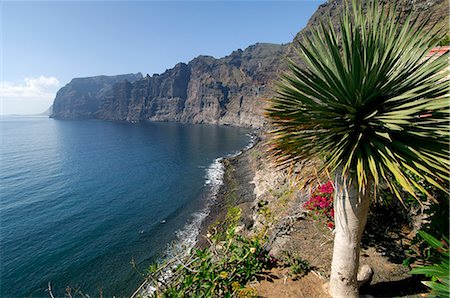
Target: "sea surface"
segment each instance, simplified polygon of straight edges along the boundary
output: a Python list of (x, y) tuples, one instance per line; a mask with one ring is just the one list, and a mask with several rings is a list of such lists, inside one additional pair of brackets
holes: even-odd
[(249, 130), (239, 128), (167, 123), (142, 123), (136, 124), (96, 121), (67, 121), (50, 119), (45, 117), (1, 117), (0, 122), (0, 283), (0, 297), (49, 297), (46, 289), (49, 281), (56, 296), (63, 296), (67, 287), (95, 297), (101, 292), (106, 297), (129, 296), (142, 280), (141, 275), (150, 263), (170, 255), (171, 246), (192, 245), (198, 232), (198, 226), (207, 211), (208, 202), (220, 183), (222, 169), (218, 158), (234, 153), (250, 143)]

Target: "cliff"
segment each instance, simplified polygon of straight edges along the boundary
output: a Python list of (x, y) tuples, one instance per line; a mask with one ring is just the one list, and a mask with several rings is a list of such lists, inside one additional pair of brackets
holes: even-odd
[(113, 76), (101, 76), (82, 78), (75, 78), (69, 83), (58, 91), (53, 104), (53, 112), (51, 117), (65, 119), (95, 118), (100, 108), (100, 102), (110, 94), (115, 84), (123, 81), (132, 82), (142, 78), (141, 72), (136, 74), (129, 74)]
[[(205, 123), (242, 126), (261, 127), (265, 124), (263, 113), (265, 103), (264, 99), (273, 96), (273, 83), (286, 66), (285, 57), (296, 57), (290, 44), (282, 45), (258, 43), (243, 50), (236, 50), (228, 56), (218, 59), (208, 56), (200, 56), (187, 63), (181, 63), (163, 73), (142, 77), (141, 73), (116, 76), (102, 76), (87, 78), (74, 79), (59, 91), (54, 101), (52, 118), (73, 119), (87, 118), (136, 122), (141, 121), (172, 121), (194, 123)], [(398, 12), (407, 12), (411, 10), (415, 13), (419, 13), (424, 17), (431, 13), (431, 20), (443, 24), (448, 24), (449, 0), (434, 0), (420, 1), (402, 0), (397, 2)], [(301, 41), (303, 34), (309, 34), (311, 28), (330, 14), (333, 23), (337, 26), (339, 13), (343, 7), (343, 0), (334, 0), (321, 5), (311, 18), (306, 27), (294, 38)]]
[(98, 119), (128, 121), (171, 121), (195, 123), (205, 123), (259, 127), (263, 125), (262, 109), (264, 104), (261, 98), (271, 95), (270, 83), (280, 70), (281, 61), (288, 45), (264, 44), (260, 43), (251, 46), (243, 51), (239, 49), (228, 56), (218, 59), (208, 56), (200, 56), (187, 63), (181, 63), (161, 74), (156, 74), (152, 76), (126, 75), (111, 77), (106, 76), (78, 79), (73, 80), (59, 91), (55, 99), (52, 117), (63, 119), (93, 118)]

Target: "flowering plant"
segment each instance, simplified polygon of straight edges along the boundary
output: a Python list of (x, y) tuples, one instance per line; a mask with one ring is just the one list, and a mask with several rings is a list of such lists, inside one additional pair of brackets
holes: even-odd
[(326, 222), (327, 228), (334, 229), (334, 216), (333, 199), (334, 187), (332, 181), (328, 181), (327, 183), (319, 185), (313, 192), (310, 198), (304, 205), (305, 209), (312, 211), (313, 217), (315, 219), (324, 218)]

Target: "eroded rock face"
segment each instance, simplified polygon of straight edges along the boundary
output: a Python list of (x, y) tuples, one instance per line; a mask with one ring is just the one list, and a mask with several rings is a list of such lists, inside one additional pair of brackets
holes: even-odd
[(171, 121), (195, 123), (228, 124), (232, 125), (261, 127), (264, 122), (262, 110), (264, 105), (263, 99), (271, 95), (271, 81), (281, 69), (280, 65), (287, 46), (271, 44), (255, 44), (244, 51), (238, 50), (223, 58), (217, 59), (207, 56), (200, 56), (187, 63), (180, 63), (160, 75), (147, 76), (133, 75), (110, 77), (94, 77), (73, 80), (59, 91), (56, 98), (52, 117), (65, 119), (84, 118), (129, 121)]
[(138, 74), (129, 74), (113, 76), (100, 76), (84, 78), (76, 78), (59, 90), (54, 101), (51, 117), (66, 119), (95, 118), (102, 106), (103, 99), (111, 98), (113, 86), (117, 83), (123, 81), (133, 82), (143, 77), (139, 72)]
[[(66, 119), (88, 118), (136, 122), (141, 121), (172, 121), (194, 123), (204, 123), (256, 127), (263, 127), (266, 121), (263, 115), (265, 100), (274, 94), (273, 83), (286, 68), (285, 57), (291, 58), (298, 62), (298, 57), (290, 44), (282, 45), (259, 43), (249, 47), (243, 51), (239, 49), (233, 52), (228, 56), (218, 59), (208, 56), (200, 56), (187, 63), (180, 63), (162, 74), (142, 77), (141, 73), (107, 77), (103, 76), (75, 79), (58, 91), (54, 102), (52, 117)], [(431, 13), (433, 22), (448, 23), (448, 0), (402, 0), (397, 2), (397, 8), (399, 12)], [(343, 0), (333, 0), (321, 5), (311, 18), (306, 26), (294, 39), (301, 42), (303, 33), (308, 35), (312, 27), (317, 25), (325, 18), (330, 16), (335, 27), (337, 26), (339, 13), (343, 8)]]

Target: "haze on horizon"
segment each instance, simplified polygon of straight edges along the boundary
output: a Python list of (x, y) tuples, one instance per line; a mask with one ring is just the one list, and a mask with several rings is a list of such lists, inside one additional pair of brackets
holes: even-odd
[(144, 75), (164, 72), (179, 62), (188, 62), (199, 55), (209, 55), (220, 58), (239, 48), (243, 49), (257, 42), (288, 43), (305, 24), (322, 1), (306, 1), (257, 1), (241, 2), (194, 1), (89, 2), (20, 2), (4, 1), (0, 3), (1, 15), (1, 97), (0, 114), (35, 114), (44, 112), (52, 103), (57, 91), (73, 78), (100, 75), (111, 75), (140, 72)]

